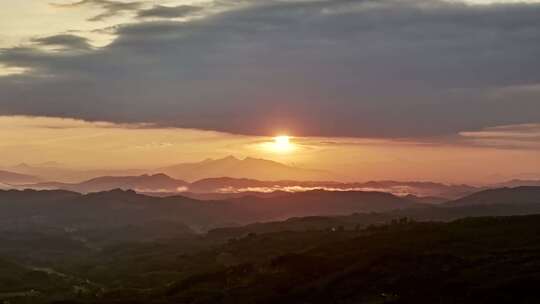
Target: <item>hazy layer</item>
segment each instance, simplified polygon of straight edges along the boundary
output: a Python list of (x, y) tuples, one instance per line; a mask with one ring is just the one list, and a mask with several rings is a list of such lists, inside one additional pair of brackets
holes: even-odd
[(0, 165), (8, 168), (19, 163), (35, 164), (54, 161), (68, 168), (119, 169), (150, 169), (178, 163), (201, 161), (206, 158), (218, 158), (231, 155), (241, 158), (252, 157), (268, 159), (300, 167), (332, 171), (338, 180), (351, 181), (379, 179), (431, 180), (453, 182), (488, 182), (514, 178), (533, 178), (539, 176), (540, 161), (538, 143), (539, 125), (504, 126), (469, 132), (449, 138), (432, 138), (421, 141), (404, 139), (386, 140), (351, 138), (291, 138), (291, 149), (282, 150), (275, 146), (273, 137), (239, 136), (225, 133), (175, 128), (160, 128), (149, 125), (124, 125), (101, 122), (86, 122), (78, 120), (50, 118), (34, 118), (18, 116), (0, 116)]

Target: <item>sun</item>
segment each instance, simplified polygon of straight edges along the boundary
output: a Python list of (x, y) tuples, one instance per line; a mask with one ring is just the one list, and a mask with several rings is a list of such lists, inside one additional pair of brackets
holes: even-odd
[(274, 143), (277, 145), (285, 147), (286, 146), (290, 145), (290, 137), (285, 135), (279, 135), (281, 136), (276, 136), (274, 139)]
[(272, 147), (275, 151), (280, 152), (287, 152), (292, 151), (294, 147), (290, 140), (290, 136), (284, 135), (280, 135), (275, 137), (274, 136), (274, 141), (272, 145)]

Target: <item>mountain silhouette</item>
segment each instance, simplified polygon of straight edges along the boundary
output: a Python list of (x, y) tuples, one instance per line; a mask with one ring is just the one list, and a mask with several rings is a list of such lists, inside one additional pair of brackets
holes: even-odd
[(315, 190), (311, 191), (294, 193), (288, 193), (273, 197), (265, 197), (247, 196), (236, 199), (232, 198), (228, 200), (236, 206), (253, 214), (264, 215), (264, 220), (280, 220), (295, 217), (299, 217), (321, 215), (341, 215), (359, 212), (381, 212), (413, 207), (422, 205), (414, 202), (407, 199), (398, 197), (389, 193), (379, 192), (345, 191), (333, 191)]
[(146, 175), (134, 176), (108, 176), (95, 178), (79, 183), (62, 183), (54, 182), (40, 183), (32, 185), (25, 185), (29, 188), (40, 189), (60, 189), (78, 192), (80, 193), (101, 192), (115, 189), (128, 190), (134, 190), (138, 192), (166, 192), (173, 193), (187, 190), (188, 183), (184, 181), (174, 179), (164, 174)]
[(91, 227), (115, 227), (123, 225), (144, 225), (147, 221), (168, 222), (187, 225), (193, 229), (203, 231), (213, 227), (281, 220), (295, 217), (340, 215), (363, 213), (367, 216), (373, 212), (390, 212), (389, 217), (406, 217), (437, 220), (444, 220), (467, 216), (525, 214), (538, 211), (540, 207), (540, 187), (518, 187), (486, 190), (439, 206), (417, 203), (408, 198), (395, 196), (389, 193), (352, 191), (325, 191), (319, 190), (295, 193), (285, 193), (272, 197), (247, 196), (213, 201), (203, 201), (182, 196), (155, 197), (139, 194), (131, 190), (126, 191), (118, 189), (108, 191), (84, 194), (62, 190), (49, 191), (19, 190), (0, 191), (0, 220), (25, 219), (30, 226), (36, 221), (59, 228), (72, 225)]
[(232, 223), (240, 224), (281, 219), (298, 216), (319, 215), (341, 215), (359, 212), (373, 212), (386, 211), (416, 206), (412, 201), (400, 198), (388, 193), (366, 192), (338, 192), (314, 191), (299, 193), (291, 193), (272, 198), (246, 197), (224, 201), (202, 201), (181, 196), (162, 197), (153, 197), (139, 194), (131, 190), (114, 189), (109, 191), (83, 194), (61, 190), (49, 191), (23, 190), (0, 191), (0, 220), (14, 218), (40, 219), (56, 226), (69, 225), (73, 223), (80, 225), (95, 225), (99, 227), (123, 225), (139, 225), (147, 221), (170, 221), (185, 224), (196, 229), (226, 225)]
[(498, 188), (507, 187), (511, 188), (525, 186), (540, 186), (540, 180), (531, 180), (517, 179), (513, 179), (511, 180), (493, 185), (493, 187)]
[(0, 183), (3, 184), (13, 185), (39, 182), (40, 180), (39, 178), (31, 175), (24, 174), (7, 171), (0, 170)]
[(439, 203), (466, 196), (482, 189), (467, 185), (449, 185), (441, 183), (430, 182), (400, 181), (380, 181), (358, 182), (347, 183), (331, 181), (316, 181), (286, 180), (264, 181), (259, 180), (242, 178), (221, 177), (219, 178), (207, 178), (193, 182), (189, 187), (189, 192), (204, 193), (225, 193), (248, 192), (299, 191), (317, 190), (342, 191), (366, 191), (387, 192), (402, 196), (411, 195), (421, 197), (432, 198), (425, 200), (434, 203)]
[(159, 229), (164, 228), (171, 233), (189, 230), (204, 232), (217, 227), (235, 226), (259, 222), (277, 221), (297, 217), (361, 214), (364, 224), (381, 222), (404, 217), (421, 220), (450, 220), (467, 216), (492, 216), (540, 213), (540, 187), (520, 187), (522, 188), (486, 190), (459, 200), (441, 205), (419, 204), (407, 198), (399, 197), (388, 193), (352, 191), (324, 191), (320, 190), (296, 193), (285, 193), (272, 197), (243, 196), (239, 198), (231, 197), (227, 200), (203, 201), (182, 196), (154, 197), (136, 193), (135, 191), (115, 189), (108, 191), (85, 194), (61, 190), (47, 191), (25, 190), (0, 191), (0, 224), (19, 230), (40, 227), (61, 231), (68, 227), (90, 231), (101, 234), (116, 230), (115, 237), (133, 238), (137, 236), (139, 228), (152, 227), (152, 237), (164, 237)]
[(245, 178), (263, 180), (326, 180), (330, 178), (331, 174), (325, 171), (300, 168), (286, 165), (278, 162), (262, 159), (248, 157), (244, 159), (239, 159), (233, 156), (229, 156), (221, 159), (208, 159), (201, 162), (179, 164), (156, 169), (154, 173), (163, 173), (175, 178), (189, 181), (193, 181), (206, 178), (228, 177), (237, 178)]
[(515, 205), (536, 204), (540, 204), (540, 187), (528, 186), (522, 186), (524, 187), (490, 189), (478, 192), (460, 199), (446, 203), (447, 206), (464, 206), (485, 205), (508, 204)]
[(117, 170), (105, 170), (103, 169), (87, 170), (68, 168), (57, 162), (45, 162), (47, 163), (33, 164), (29, 164), (23, 163), (6, 169), (20, 174), (31, 175), (37, 177), (44, 181), (56, 181), (66, 183), (78, 183), (90, 179), (103, 176), (130, 176), (139, 175), (145, 173), (144, 170), (133, 169)]

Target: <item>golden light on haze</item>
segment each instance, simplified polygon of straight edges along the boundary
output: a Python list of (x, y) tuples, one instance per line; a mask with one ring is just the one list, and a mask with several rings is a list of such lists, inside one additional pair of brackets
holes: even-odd
[[(267, 158), (272, 158), (278, 161), (282, 162), (286, 162), (291, 161), (291, 158), (294, 154), (290, 152), (301, 152), (302, 144), (298, 143), (298, 144), (292, 142), (292, 137), (288, 135), (278, 135), (274, 137), (268, 137), (255, 145), (251, 145), (254, 149), (258, 150), (258, 154), (262, 157)], [(295, 153), (294, 158), (297, 159), (302, 156)]]
[(284, 135), (280, 135), (275, 137), (274, 136), (274, 140), (272, 148), (277, 152), (283, 153), (292, 151), (294, 149), (294, 145), (292, 144), (290, 140), (290, 136)]
[[(487, 135), (473, 133), (462, 136), (473, 144), (467, 145), (454, 143), (436, 144), (385, 139), (294, 137), (284, 134), (272, 137), (235, 135), (226, 133), (191, 129), (167, 128), (141, 124), (118, 124), (103, 122), (88, 122), (72, 119), (14, 116), (0, 116), (0, 170), (23, 162), (33, 164), (54, 161), (70, 168), (129, 169), (157, 168), (168, 165), (186, 162), (197, 162), (207, 158), (215, 159), (233, 155), (241, 159), (248, 157), (267, 159), (304, 168), (325, 170), (336, 174), (336, 180), (349, 181), (359, 181), (389, 179), (406, 180), (430, 180), (455, 183), (484, 181), (491, 176), (505, 178), (525, 173), (538, 173), (540, 162), (537, 148), (532, 147), (516, 148), (479, 146)], [(523, 141), (523, 134), (514, 135), (519, 141)], [(493, 138), (487, 138), (488, 144), (492, 144)], [(501, 132), (497, 129), (489, 132)]]

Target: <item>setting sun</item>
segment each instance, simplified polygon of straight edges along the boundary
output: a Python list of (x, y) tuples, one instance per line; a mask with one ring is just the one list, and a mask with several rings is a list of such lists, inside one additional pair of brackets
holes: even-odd
[(281, 136), (276, 136), (274, 139), (273, 147), (275, 151), (282, 152), (287, 152), (293, 149), (293, 146), (290, 141), (290, 137), (285, 135), (279, 135)]

